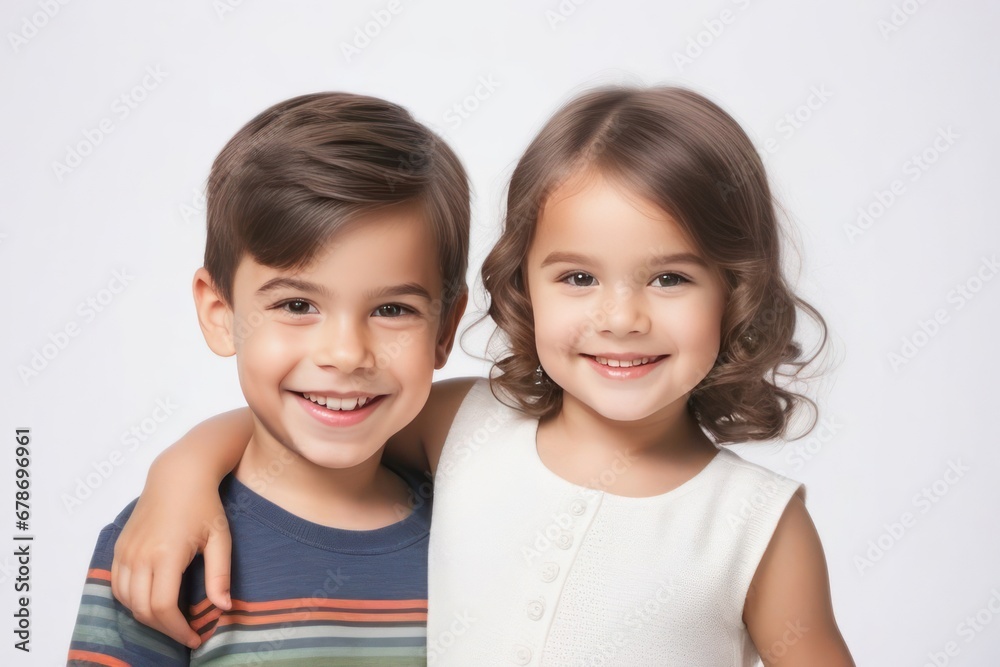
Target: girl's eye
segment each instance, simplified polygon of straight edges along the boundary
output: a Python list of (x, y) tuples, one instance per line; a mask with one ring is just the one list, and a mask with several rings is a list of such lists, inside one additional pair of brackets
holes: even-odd
[(374, 312), (377, 317), (388, 317), (392, 318), (414, 313), (413, 310), (400, 304), (386, 304), (378, 307)]
[(653, 280), (653, 284), (658, 287), (675, 287), (685, 283), (690, 282), (688, 279), (678, 274), (672, 273), (667, 273), (659, 276)]
[(313, 308), (312, 304), (306, 301), (298, 299), (294, 299), (282, 303), (277, 306), (280, 309), (290, 314), (300, 316), (311, 314), (310, 309)]
[(560, 281), (576, 287), (588, 287), (596, 284), (596, 279), (590, 274), (583, 272), (577, 272), (566, 275)]

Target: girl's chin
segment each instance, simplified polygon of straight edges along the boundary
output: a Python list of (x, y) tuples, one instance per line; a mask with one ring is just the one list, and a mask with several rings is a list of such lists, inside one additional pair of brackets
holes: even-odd
[[(632, 423), (651, 419), (655, 420), (671, 411), (671, 407), (676, 402), (660, 401), (653, 402), (649, 400), (648, 391), (639, 396), (622, 396), (610, 397), (606, 395), (586, 396), (574, 396), (572, 400), (581, 405), (588, 411), (599, 416), (605, 420), (626, 423)], [(678, 399), (685, 400), (683, 396)]]
[(624, 422), (636, 422), (641, 421), (654, 415), (658, 411), (652, 407), (644, 406), (639, 406), (634, 403), (628, 404), (617, 405), (605, 403), (601, 404), (588, 403), (585, 403), (590, 411), (609, 421)]

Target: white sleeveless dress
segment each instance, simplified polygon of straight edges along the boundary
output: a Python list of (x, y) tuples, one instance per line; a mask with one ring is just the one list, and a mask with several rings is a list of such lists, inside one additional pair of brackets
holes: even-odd
[[(436, 475), (429, 558), (428, 664), (467, 667), (510, 665), (564, 666), (623, 665), (630, 667), (751, 667), (760, 661), (741, 618), (748, 586), (786, 505), (801, 485), (722, 449), (697, 476), (663, 495), (633, 499), (575, 485), (550, 472), (538, 458), (535, 441), (538, 422), (497, 401), (484, 380), (476, 382), (461, 406), (445, 444)], [(604, 474), (614, 476), (615, 465)]]

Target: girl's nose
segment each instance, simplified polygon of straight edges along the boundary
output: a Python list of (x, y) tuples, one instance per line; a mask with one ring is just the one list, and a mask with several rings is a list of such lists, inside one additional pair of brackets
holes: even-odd
[(632, 334), (644, 334), (649, 332), (651, 322), (649, 317), (646, 299), (641, 289), (618, 290), (612, 299), (605, 301), (609, 305), (613, 304), (607, 316), (606, 330), (614, 335), (622, 337)]

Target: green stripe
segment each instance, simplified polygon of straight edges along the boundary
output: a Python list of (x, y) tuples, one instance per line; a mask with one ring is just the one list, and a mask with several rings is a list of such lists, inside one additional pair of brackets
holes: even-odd
[(73, 642), (83, 642), (123, 650), (126, 642), (177, 660), (184, 660), (187, 649), (164, 635), (137, 622), (130, 614), (98, 604), (81, 604), (72, 638)]
[(308, 621), (302, 621), (293, 625), (257, 630), (239, 628), (239, 626), (226, 625), (219, 629), (215, 633), (206, 643), (213, 646), (253, 643), (270, 643), (279, 644), (286, 640), (310, 638), (353, 638), (361, 641), (403, 638), (426, 638), (426, 626), (363, 627), (320, 624), (313, 624)]
[(358, 655), (358, 649), (345, 648), (341, 649), (319, 647), (304, 649), (290, 649), (259, 653), (244, 653), (217, 657), (206, 662), (199, 659), (199, 650), (194, 651), (190, 664), (195, 665), (229, 666), (262, 665), (270, 667), (314, 667), (320, 664), (326, 667), (424, 667), (426, 663), (426, 655), (424, 647), (379, 648), (374, 655), (371, 649), (364, 649), (365, 655)]

